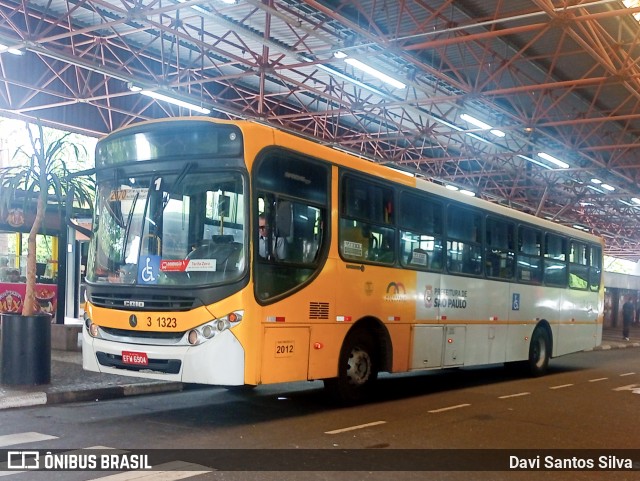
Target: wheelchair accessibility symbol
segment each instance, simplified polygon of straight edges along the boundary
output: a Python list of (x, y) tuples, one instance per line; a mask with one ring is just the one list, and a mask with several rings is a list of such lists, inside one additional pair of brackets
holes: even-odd
[(518, 293), (513, 293), (512, 302), (512, 310), (514, 311), (518, 311), (520, 308), (520, 294)]
[(138, 284), (153, 284), (157, 283), (160, 261), (160, 256), (141, 256), (138, 271)]

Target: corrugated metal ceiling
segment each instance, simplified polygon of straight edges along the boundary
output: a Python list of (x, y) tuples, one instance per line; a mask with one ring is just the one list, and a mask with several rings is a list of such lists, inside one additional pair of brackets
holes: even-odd
[[(426, 1), (240, 0), (229, 6), (217, 0), (118, 1), (114, 0), (34, 1), (0, 0), (0, 44), (23, 50), (22, 57), (0, 52), (0, 109), (7, 115), (28, 119), (39, 118), (97, 136), (141, 119), (188, 114), (184, 110), (132, 93), (127, 86), (132, 83), (198, 102), (212, 109), (216, 116), (257, 119), (383, 162), (393, 162), (442, 183), (454, 183), (488, 199), (571, 225), (578, 224), (606, 238), (609, 254), (640, 259), (640, 209), (632, 199), (639, 198), (640, 68), (639, 26), (628, 9), (618, 0), (568, 1), (430, 0)], [(340, 50), (406, 83), (404, 90), (391, 87), (333, 56)], [(466, 112), (506, 132), (500, 139), (461, 120), (460, 115)], [(545, 151), (568, 163), (569, 169), (545, 168), (536, 153)], [(616, 187), (610, 192), (591, 182), (592, 177)]]

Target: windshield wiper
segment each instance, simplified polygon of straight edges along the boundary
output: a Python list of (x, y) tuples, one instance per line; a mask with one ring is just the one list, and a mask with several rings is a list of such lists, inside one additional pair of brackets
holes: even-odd
[(127, 220), (124, 237), (123, 239), (122, 250), (123, 255), (127, 254), (126, 253), (126, 247), (130, 231), (131, 224), (136, 203), (139, 197), (139, 192), (136, 193), (132, 201), (132, 203), (127, 216)]
[[(188, 173), (198, 164), (190, 162), (185, 165), (176, 178), (173, 184), (164, 189), (166, 193), (166, 196), (163, 195), (163, 200), (162, 207), (159, 212), (156, 213), (153, 220), (155, 223), (159, 217), (163, 213), (167, 206), (171, 198), (171, 194), (181, 186)], [(154, 180), (152, 179), (152, 185)]]

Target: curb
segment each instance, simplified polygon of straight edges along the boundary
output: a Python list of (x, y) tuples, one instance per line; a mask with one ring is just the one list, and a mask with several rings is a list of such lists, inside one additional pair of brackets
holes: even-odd
[(179, 382), (167, 382), (165, 383), (145, 383), (77, 390), (54, 392), (34, 392), (26, 393), (22, 395), (10, 396), (4, 399), (0, 398), (0, 410), (5, 409), (41, 405), (64, 404), (62, 403), (96, 401), (121, 398), (140, 395), (173, 392), (178, 392), (183, 390), (183, 384)]
[(96, 401), (141, 395), (172, 392), (178, 392), (183, 390), (183, 384), (178, 382), (169, 382), (167, 383), (143, 383), (117, 386), (103, 387), (92, 389), (83, 389), (70, 391), (52, 392), (46, 394), (47, 404), (56, 404), (76, 402)]
[(588, 350), (609, 350), (616, 349), (635, 348), (640, 347), (640, 342), (627, 342), (623, 343), (621, 342), (617, 342), (612, 344), (603, 344), (605, 343)]
[(37, 392), (33, 393), (28, 393), (20, 395), (12, 396), (5, 398), (0, 398), (0, 410), (12, 408), (25, 407), (29, 406), (42, 405), (47, 403), (47, 394), (44, 392)]

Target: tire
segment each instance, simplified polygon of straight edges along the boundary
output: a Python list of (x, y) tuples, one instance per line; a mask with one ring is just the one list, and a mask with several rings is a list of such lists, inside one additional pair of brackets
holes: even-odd
[(529, 358), (527, 362), (527, 367), (530, 375), (534, 377), (542, 376), (546, 373), (551, 354), (551, 342), (547, 330), (539, 327), (534, 330), (531, 340), (529, 350)]
[(338, 368), (338, 377), (325, 380), (325, 386), (334, 400), (341, 404), (355, 404), (363, 401), (369, 397), (378, 375), (378, 361), (373, 342), (370, 335), (360, 329), (347, 336), (341, 351)]

